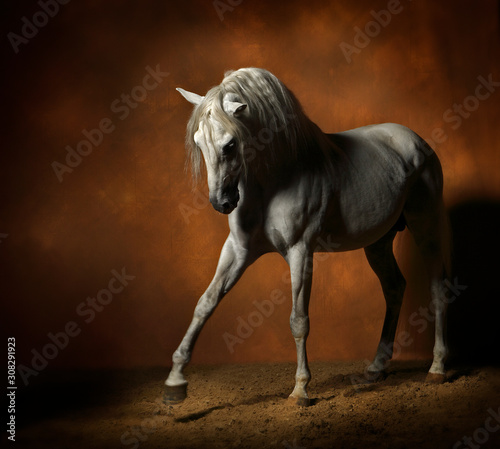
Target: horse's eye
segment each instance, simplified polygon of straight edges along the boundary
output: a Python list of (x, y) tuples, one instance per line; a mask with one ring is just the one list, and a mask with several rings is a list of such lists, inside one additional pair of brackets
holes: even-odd
[(233, 139), (221, 149), (224, 155), (228, 155), (232, 153), (235, 149), (236, 147), (236, 143), (235, 139)]

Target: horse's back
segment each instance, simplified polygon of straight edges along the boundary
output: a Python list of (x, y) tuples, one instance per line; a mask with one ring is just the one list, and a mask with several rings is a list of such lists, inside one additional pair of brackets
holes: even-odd
[(425, 162), (426, 156), (434, 153), (427, 143), (420, 136), (410, 129), (402, 125), (391, 123), (385, 123), (383, 124), (369, 125), (334, 134), (329, 135), (330, 139), (342, 150), (348, 159), (357, 159), (358, 156), (370, 156), (372, 160), (379, 159), (383, 162), (396, 166), (400, 166), (406, 173), (417, 171)]

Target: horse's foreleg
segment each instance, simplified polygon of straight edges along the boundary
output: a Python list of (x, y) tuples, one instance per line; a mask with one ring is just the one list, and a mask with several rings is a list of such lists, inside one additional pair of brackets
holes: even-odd
[(193, 318), (185, 335), (172, 357), (173, 365), (165, 384), (165, 403), (180, 403), (186, 396), (187, 382), (183, 375), (183, 370), (190, 359), (195, 342), (204, 325), (226, 293), (234, 286), (246, 268), (254, 260), (250, 260), (248, 251), (240, 247), (230, 235), (223, 246), (214, 278), (196, 305)]
[(311, 378), (310, 369), (309, 371), (306, 349), (306, 342), (309, 332), (309, 323), (308, 310), (312, 281), (313, 261), (312, 254), (305, 248), (300, 245), (291, 249), (287, 256), (287, 260), (290, 267), (293, 303), (290, 319), (290, 323), (291, 331), (296, 343), (297, 355), (297, 362), (296, 381), (294, 389), (289, 398), (298, 404), (296, 405), (308, 406), (310, 402), (307, 392), (307, 386)]
[(375, 358), (368, 368), (368, 373), (375, 379), (383, 372), (393, 355), (395, 335), (401, 306), (403, 298), (406, 282), (398, 266), (393, 253), (393, 240), (397, 231), (391, 231), (374, 244), (365, 248), (365, 253), (368, 261), (381, 283), (386, 303), (386, 313), (380, 341), (377, 350)]

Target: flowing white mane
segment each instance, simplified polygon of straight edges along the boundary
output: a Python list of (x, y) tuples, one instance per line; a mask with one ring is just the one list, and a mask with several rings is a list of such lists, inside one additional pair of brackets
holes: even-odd
[[(207, 127), (211, 130), (209, 116), (218, 122), (241, 143), (240, 150), (244, 153), (242, 159), (245, 166), (257, 158), (247, 156), (256, 150), (259, 154), (260, 168), (265, 167), (269, 169), (278, 165), (288, 165), (304, 158), (317, 157), (332, 145), (317, 126), (305, 115), (299, 102), (293, 94), (280, 80), (267, 70), (256, 68), (245, 68), (227, 72), (221, 84), (209, 90), (201, 103), (194, 109), (187, 127), (186, 143), (194, 177), (199, 177), (202, 157), (200, 150), (194, 142), (194, 135), (201, 121), (205, 121)], [(251, 122), (248, 126), (239, 119), (229, 115), (223, 109), (223, 98), (230, 93), (233, 100), (247, 104)], [(257, 141), (259, 148), (252, 148)]]

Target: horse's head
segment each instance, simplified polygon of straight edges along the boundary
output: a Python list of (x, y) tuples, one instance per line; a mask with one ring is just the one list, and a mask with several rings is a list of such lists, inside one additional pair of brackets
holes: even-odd
[[(190, 102), (206, 111), (198, 115), (197, 128), (192, 137), (195, 148), (190, 151), (201, 151), (206, 167), (210, 202), (217, 211), (226, 214), (231, 213), (236, 207), (240, 197), (238, 187), (243, 165), (242, 149), (243, 145), (241, 134), (235, 124), (244, 114), (247, 105), (236, 101), (235, 95), (229, 94), (225, 95), (222, 102), (213, 101), (201, 96), (178, 88), (177, 90)], [(211, 104), (205, 104), (210, 100)]]

